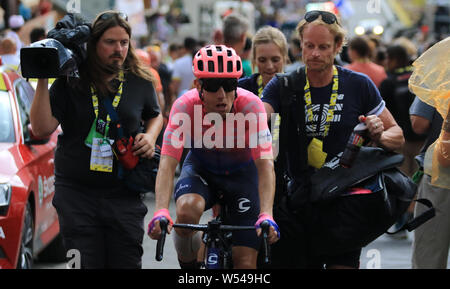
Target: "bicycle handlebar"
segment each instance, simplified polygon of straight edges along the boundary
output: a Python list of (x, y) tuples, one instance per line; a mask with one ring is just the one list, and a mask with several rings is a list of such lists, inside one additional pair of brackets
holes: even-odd
[[(165, 241), (167, 230), (168, 220), (163, 217), (159, 221), (160, 223), (161, 233), (160, 237), (157, 242), (155, 259), (160, 262), (163, 258), (163, 253)], [(262, 231), (263, 242), (264, 248), (264, 262), (269, 265), (271, 261), (270, 256), (270, 247), (267, 241), (268, 236), (270, 227), (270, 223), (267, 221), (265, 221), (260, 224)], [(207, 224), (173, 224), (173, 227), (188, 229), (206, 232), (211, 228), (211, 222)], [(253, 226), (241, 226), (225, 225), (221, 225), (217, 227), (221, 231), (251, 230), (256, 228)]]
[[(208, 231), (208, 224), (184, 224), (178, 223), (180, 224), (173, 224), (173, 227), (185, 229), (189, 229), (198, 231), (202, 231), (204, 232)], [(253, 226), (242, 226), (224, 225), (220, 225), (219, 228), (220, 231), (230, 231), (251, 230), (256, 228)]]
[(159, 221), (160, 222), (161, 234), (161, 235), (157, 242), (156, 253), (155, 259), (160, 262), (163, 258), (163, 252), (167, 230), (168, 221), (165, 217), (161, 217)]

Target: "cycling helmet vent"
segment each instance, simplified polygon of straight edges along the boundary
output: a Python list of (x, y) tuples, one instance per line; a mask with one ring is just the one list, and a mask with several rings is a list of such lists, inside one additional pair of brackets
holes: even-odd
[(227, 72), (232, 72), (233, 68), (233, 64), (232, 61), (227, 61)]
[(204, 70), (203, 61), (199, 60), (200, 61), (197, 61), (198, 68), (201, 72), (202, 71)]
[(214, 61), (210, 61), (212, 60), (208, 61), (208, 72), (214, 72), (215, 64), (214, 66)]
[(242, 66), (240, 58), (233, 49), (222, 45), (208, 45), (208, 46), (201, 48), (195, 55), (192, 68), (195, 76), (199, 79), (204, 78), (239, 78), (242, 74)]
[(223, 68), (223, 56), (218, 56), (218, 71), (219, 73), (223, 73), (224, 69)]

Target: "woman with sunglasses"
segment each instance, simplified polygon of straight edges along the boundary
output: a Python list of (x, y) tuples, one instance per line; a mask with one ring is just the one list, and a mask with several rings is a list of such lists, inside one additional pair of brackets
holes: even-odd
[[(304, 89), (295, 91), (295, 98), (301, 105), (290, 105), (290, 115), (292, 119), (287, 123), (299, 123), (295, 116), (304, 115), (304, 131), (294, 125), (289, 126), (287, 132), (280, 132), (289, 135), (289, 144), (286, 149), (289, 156), (286, 160), (288, 169), (287, 173), (292, 181), (289, 185), (290, 193), (308, 200), (307, 186), (313, 173), (324, 166), (334, 166), (338, 161), (355, 126), (361, 122), (365, 123), (372, 144), (391, 151), (400, 149), (404, 142), (402, 131), (393, 118), (372, 81), (365, 75), (348, 70), (334, 64), (334, 60), (344, 45), (346, 34), (335, 15), (329, 12), (316, 10), (307, 12), (303, 20), (298, 24), (297, 29), (302, 44), (302, 60), (305, 64), (304, 73), (292, 72), (289, 77), (295, 77), (291, 85)], [(280, 224), (282, 232), (289, 232), (292, 227), (305, 229), (301, 233), (289, 234), (274, 246), (272, 253), (273, 263), (280, 267), (333, 268), (358, 268), (361, 249), (352, 247), (347, 250), (330, 253), (322, 253), (328, 248), (321, 248), (318, 244), (328, 241), (317, 238), (318, 226), (317, 218), (321, 217), (320, 211), (305, 200), (303, 208), (295, 208), (302, 216)], [(289, 97), (280, 94), (282, 82), (277, 78), (273, 78), (264, 88), (262, 100), (268, 115), (281, 111), (281, 97)], [(338, 223), (342, 220), (337, 219), (327, 221)], [(305, 147), (303, 151), (299, 152), (300, 147)], [(324, 232), (330, 227), (323, 227)]]
[[(278, 238), (277, 226), (272, 217), (272, 210), (274, 190), (274, 176), (270, 133), (268, 129), (265, 112), (261, 100), (252, 93), (237, 87), (238, 79), (242, 74), (242, 64), (240, 58), (233, 49), (222, 45), (211, 45), (202, 48), (194, 56), (193, 67), (196, 88), (189, 91), (176, 100), (172, 107), (167, 128), (165, 132), (156, 184), (156, 202), (154, 216), (149, 225), (149, 234), (151, 238), (158, 239), (160, 235), (159, 218), (166, 217), (169, 221), (169, 232), (172, 222), (168, 212), (169, 201), (173, 192), (176, 201), (177, 223), (188, 223), (197, 224), (204, 211), (214, 206), (218, 197), (213, 187), (224, 191), (224, 199), (230, 211), (229, 225), (254, 225), (260, 235), (259, 223), (267, 219), (271, 224), (269, 242), (274, 243)], [(260, 240), (254, 231), (233, 232), (233, 263), (235, 268), (255, 268)], [(175, 229), (173, 233), (174, 242), (181, 268), (197, 268), (197, 254), (201, 240), (200, 232), (195, 234), (189, 230)], [(182, 154), (183, 148), (190, 148), (174, 190), (172, 185), (176, 167)]]
[[(109, 11), (99, 15), (93, 23), (87, 46), (87, 58), (79, 67), (80, 79), (59, 77), (48, 90), (48, 79), (39, 79), (30, 114), (34, 134), (42, 136), (50, 135), (60, 124), (64, 133), (59, 135), (57, 149), (55, 153), (55, 192), (53, 203), (57, 211), (61, 233), (67, 250), (76, 249), (80, 254), (80, 267), (85, 269), (98, 268), (125, 268), (136, 269), (141, 268), (143, 251), (142, 245), (144, 234), (143, 224), (147, 209), (139, 193), (129, 188), (122, 177), (125, 171), (125, 164), (117, 160), (112, 149), (112, 144), (122, 138), (135, 139), (128, 148), (128, 157), (132, 154), (144, 158), (150, 158), (154, 155), (155, 143), (163, 124), (151, 73), (141, 65), (131, 43), (131, 28), (124, 13)], [(141, 131), (141, 123), (146, 125)], [(110, 110), (106, 107), (109, 101)]]

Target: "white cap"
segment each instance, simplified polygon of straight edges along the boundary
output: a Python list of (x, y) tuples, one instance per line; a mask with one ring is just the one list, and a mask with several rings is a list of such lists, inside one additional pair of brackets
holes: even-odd
[(9, 21), (8, 21), (10, 29), (11, 28), (19, 28), (23, 26), (25, 22), (23, 17), (20, 15), (12, 15), (9, 17)]

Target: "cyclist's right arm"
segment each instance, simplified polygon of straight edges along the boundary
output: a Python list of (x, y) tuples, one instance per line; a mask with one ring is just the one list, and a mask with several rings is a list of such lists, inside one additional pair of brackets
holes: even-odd
[[(162, 155), (161, 158), (156, 179), (155, 190), (155, 213), (154, 218), (157, 217), (158, 212), (162, 212), (168, 210), (171, 197), (173, 190), (173, 182), (178, 161), (174, 158), (170, 156), (166, 155)], [(159, 224), (159, 219), (155, 219), (152, 228), (148, 231), (149, 236), (153, 239), (159, 239), (161, 232)], [(172, 227), (169, 221), (168, 230), (166, 231), (170, 232)]]
[(35, 94), (30, 111), (30, 117), (33, 133), (38, 137), (45, 137), (49, 135), (55, 131), (59, 124), (59, 121), (53, 116), (51, 107), (50, 100), (48, 85), (48, 79), (38, 79), (37, 86)]

